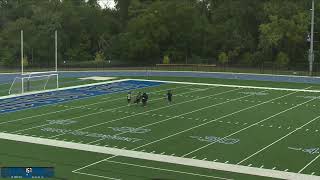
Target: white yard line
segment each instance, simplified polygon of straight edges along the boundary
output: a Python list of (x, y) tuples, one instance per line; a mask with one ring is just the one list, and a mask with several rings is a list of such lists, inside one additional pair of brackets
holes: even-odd
[(311, 161), (305, 166), (300, 170), (299, 171), (298, 173), (302, 173), (302, 171), (303, 171), (308, 167), (314, 162), (318, 159), (320, 158), (320, 155), (319, 155)]
[[(148, 153), (129, 150), (119, 149), (106, 147), (68, 142), (42, 138), (33, 137), (4, 133), (0, 133), (0, 139), (12, 140), (14, 141), (30, 143), (70, 149), (105, 154), (120, 156), (139, 159), (146, 160), (175, 164), (196, 167), (201, 168), (212, 169), (231, 172), (238, 173), (260, 176), (275, 178), (295, 180), (300, 180), (304, 179), (313, 180), (319, 179), (319, 176), (307, 175), (281, 171), (264, 169), (244, 166), (213, 162), (211, 161), (206, 161), (195, 159), (191, 159), (180, 157)], [(99, 162), (107, 161), (103, 160)], [(77, 172), (78, 170), (72, 171)], [(98, 164), (97, 162), (94, 164)]]
[[(284, 97), (294, 94), (295, 93), (292, 93), (288, 94), (272, 99), (255, 105), (242, 109), (226, 115), (206, 122), (193, 127), (187, 129), (176, 133), (160, 139), (149, 143), (141, 146), (139, 147), (138, 148), (144, 147), (148, 145), (153, 144), (157, 142), (162, 141), (169, 138), (189, 131), (208, 124), (212, 122), (218, 121), (219, 120), (239, 113), (256, 107), (267, 103)], [(186, 155), (182, 156), (183, 157)], [(132, 150), (135, 150), (136, 148), (135, 149)]]
[(68, 111), (76, 109), (81, 109), (81, 108), (90, 106), (100, 104), (116, 101), (125, 99), (122, 97), (123, 98), (118, 98), (116, 99), (103, 101), (95, 103), (84, 105), (73, 107), (62, 110), (55, 111), (47, 113), (40, 114), (38, 115), (30, 116), (18, 119), (2, 122), (0, 122), (0, 126), (2, 124), (5, 124), (19, 121), (23, 121), (23, 120), (35, 118), (40, 117), (47, 115), (55, 114)]
[(270, 90), (285, 91), (303, 92), (309, 92), (316, 93), (320, 93), (320, 90), (306, 90), (310, 88), (311, 87), (309, 87), (305, 89), (300, 89), (282, 88), (274, 88), (268, 87), (254, 86), (250, 86), (232, 85), (218, 84), (202, 83), (184, 82), (176, 81), (172, 81), (154, 80), (136, 79), (127, 79), (130, 80), (137, 80), (151, 82), (160, 82), (164, 83), (181, 84), (199, 85), (211, 86), (226, 87), (227, 87), (252, 89)]
[[(181, 103), (172, 104), (168, 106), (163, 106), (165, 107), (158, 108), (151, 110), (135, 114), (123, 117), (109, 121), (101, 123), (96, 124), (89, 126), (83, 127), (85, 128), (76, 129), (76, 131), (87, 129), (94, 127), (100, 126), (106, 124), (118, 121), (132, 117), (144, 114), (155, 111), (163, 109), (174, 106), (191, 102), (206, 98), (223, 94), (239, 90), (240, 89), (231, 89), (233, 90), (226, 91), (219, 93), (207, 96), (206, 96), (199, 98), (186, 101), (180, 102)], [(51, 138), (57, 137), (65, 134), (60, 134), (50, 137)], [(186, 93), (190, 93), (191, 92), (186, 92)], [(181, 93), (184, 94), (186, 94), (185, 93)], [(161, 99), (163, 98), (158, 98)], [(90, 142), (93, 143), (95, 142)]]
[(306, 123), (298, 128), (297, 128), (286, 135), (282, 137), (268, 145), (256, 152), (249, 156), (245, 158), (236, 164), (240, 164), (244, 162), (254, 156), (258, 154), (266, 149), (279, 142), (286, 138), (292, 134), (298, 131), (299, 130), (300, 130), (311, 123), (319, 119), (320, 117), (320, 116), (317, 117)]
[(187, 172), (174, 170), (161, 168), (149, 166), (146, 166), (134, 164), (121, 162), (115, 161), (111, 161), (107, 160), (106, 162), (117, 164), (125, 165), (128, 166), (132, 166), (136, 167), (149, 169), (163, 171), (176, 173), (180, 174), (184, 174), (194, 176), (204, 177), (209, 178), (225, 180), (232, 180), (234, 179), (220, 177), (214, 176), (212, 176), (201, 174)]
[[(228, 138), (232, 136), (248, 129), (259, 124), (268, 120), (279, 115), (296, 108), (300, 106), (310, 102), (316, 99), (312, 99), (307, 101), (306, 101), (295, 106), (287, 109), (278, 113), (275, 114), (271, 116), (260, 121), (246, 127), (239, 130), (224, 137), (221, 139), (225, 139)], [(212, 145), (213, 144), (214, 144), (218, 141), (213, 141), (215, 142), (212, 142), (208, 144), (194, 150), (190, 152), (183, 155), (182, 157), (188, 156), (189, 155), (200, 150)]]
[(79, 172), (72, 172), (74, 173), (83, 175), (96, 177), (105, 179), (114, 180), (120, 180), (122, 179), (107, 177), (108, 176), (103, 176), (94, 174)]
[[(200, 111), (217, 106), (231, 102), (236, 101), (240, 99), (243, 99), (254, 95), (246, 95), (248, 96), (244, 96), (237, 98), (233, 99), (219, 103), (208, 106), (191, 111), (187, 112), (188, 113), (183, 113), (179, 115), (174, 116), (169, 118), (167, 118), (163, 120), (148, 124), (147, 124), (143, 126), (138, 127), (138, 129), (141, 128), (143, 128), (155, 125), (156, 124), (162, 123), (170, 120), (173, 119), (186, 115), (194, 113)], [(128, 133), (127, 132), (123, 132), (121, 133), (115, 134), (116, 136), (124, 134)], [(105, 139), (102, 139), (104, 138), (100, 139), (91, 142), (89, 143), (94, 143)]]
[[(67, 120), (72, 120), (81, 118), (90, 116), (104, 113), (110, 111), (118, 109), (125, 107), (129, 107), (126, 105), (125, 106), (121, 106), (116, 108), (109, 109), (101, 111), (88, 114), (80, 116), (72, 117), (74, 118), (64, 119)], [(184, 102), (173, 104), (169, 106), (166, 106), (159, 108), (144, 112), (140, 113), (134, 115), (126, 116), (126, 118), (135, 116), (143, 114), (154, 111), (161, 109), (167, 108), (173, 106), (181, 104), (188, 102), (189, 101), (184, 101)], [(15, 131), (11, 132), (14, 133), (20, 132), (24, 131), (34, 129), (51, 125), (50, 123), (49, 123), (41, 125)], [(96, 124), (92, 126), (84, 128), (83, 129), (91, 128), (92, 127), (98, 126), (102, 124), (111, 123), (109, 122), (117, 121), (122, 119), (124, 118), (119, 118), (121, 119), (117, 119), (110, 121), (102, 123)], [(180, 94), (184, 94), (196, 92), (197, 91), (190, 91), (188, 92), (182, 93)], [(158, 98), (150, 101), (163, 100), (162, 96), (161, 98)], [(210, 96), (204, 96), (206, 97), (198, 98), (199, 99), (203, 99), (208, 97)], [(229, 90), (232, 91), (239, 90), (237, 89), (232, 89), (234, 90)], [(222, 93), (230, 92), (228, 91), (226, 91)], [(193, 99), (195, 100), (190, 100), (193, 101), (198, 99)], [(82, 129), (78, 129), (78, 130), (82, 130)]]
[[(175, 136), (183, 133), (194, 129), (200, 127), (201, 127), (210, 123), (230, 116), (241, 112), (249, 109), (254, 108), (258, 106), (262, 105), (275, 100), (283, 98), (287, 96), (289, 96), (298, 92), (293, 92), (270, 100), (263, 102), (259, 104), (242, 109), (229, 114), (212, 120), (201, 124), (190, 128), (176, 133), (165, 137), (140, 146), (133, 149), (131, 150), (136, 150), (149, 145), (152, 144), (162, 141)], [(76, 170), (81, 170), (87, 167), (97, 164), (97, 163), (93, 163), (83, 167)], [(111, 157), (109, 157), (105, 159), (104, 160), (108, 160), (113, 158), (117, 156), (115, 155)], [(102, 162), (104, 161), (102, 160), (98, 163)]]
[[(0, 121), (0, 125), (3, 124), (15, 122), (24, 120), (29, 119), (40, 117), (47, 115), (56, 114), (62, 112), (64, 112), (76, 109), (80, 109), (84, 107), (93, 106), (93, 105), (102, 104), (119, 100), (123, 100), (124, 99), (123, 97), (115, 99), (93, 103), (85, 105), (78, 106), (69, 108), (62, 110), (55, 111), (47, 113), (40, 114), (38, 115), (30, 116), (22, 118), (9, 121), (1, 122)], [(173, 90), (174, 90), (191, 86), (192, 85), (187, 85), (183, 86), (181, 86), (174, 88), (170, 88)], [(163, 89), (165, 90), (154, 91), (154, 93), (160, 92), (167, 91), (167, 89)], [(121, 106), (117, 108), (127, 107), (127, 105), (123, 106)]]

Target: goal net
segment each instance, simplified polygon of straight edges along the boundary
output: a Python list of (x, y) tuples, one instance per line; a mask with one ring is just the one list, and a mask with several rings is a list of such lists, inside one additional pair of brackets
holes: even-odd
[(56, 72), (56, 74), (48, 73), (40, 73), (32, 74), (32, 73), (28, 75), (23, 75), (20, 77), (16, 77), (11, 86), (9, 90), (9, 94), (21, 94), (29, 92), (37, 91), (41, 91), (60, 88), (58, 84), (59, 80), (59, 76)]

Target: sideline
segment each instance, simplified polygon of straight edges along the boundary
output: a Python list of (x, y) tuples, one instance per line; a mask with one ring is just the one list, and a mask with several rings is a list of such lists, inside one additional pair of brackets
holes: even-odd
[(298, 180), (319, 180), (319, 176), (308, 175), (288, 172), (251, 167), (244, 166), (240, 165), (236, 165), (220, 163), (216, 162), (185, 158), (165, 155), (148, 153), (129, 150), (119, 149), (99, 146), (83, 144), (78, 143), (61, 141), (57, 140), (42, 138), (11, 134), (7, 133), (0, 133), (0, 139), (3, 139), (42, 145), (57, 147), (83, 151), (99, 153), (120, 156), (139, 159), (161, 162), (202, 168), (219, 170), (238, 173), (245, 174), (267, 177), (283, 179)]

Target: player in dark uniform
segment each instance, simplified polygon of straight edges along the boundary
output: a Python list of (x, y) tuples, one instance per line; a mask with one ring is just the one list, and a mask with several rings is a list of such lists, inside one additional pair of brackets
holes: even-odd
[(141, 100), (141, 92), (139, 92), (136, 97), (134, 103), (139, 104)]
[(132, 96), (131, 92), (128, 92), (127, 97), (128, 107), (130, 105)]
[(169, 104), (171, 104), (172, 100), (172, 97), (173, 95), (171, 90), (168, 90), (167, 95), (167, 99)]
[(146, 107), (148, 99), (148, 95), (144, 92), (142, 96), (142, 103), (144, 107)]

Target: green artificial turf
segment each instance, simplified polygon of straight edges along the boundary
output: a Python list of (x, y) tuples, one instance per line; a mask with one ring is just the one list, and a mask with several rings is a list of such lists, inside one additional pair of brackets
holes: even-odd
[[(143, 89), (149, 93), (150, 100), (147, 106), (133, 105), (127, 106), (125, 93), (120, 93), (105, 95), (32, 109), (1, 115), (0, 120), (0, 132), (2, 132), (102, 146), (189, 158), (261, 168), (307, 174), (320, 175), (320, 158), (318, 160), (320, 144), (320, 110), (319, 93), (240, 88), (177, 84), (168, 83), (160, 86)], [(137, 179), (215, 179), (219, 178), (234, 179), (270, 179), (267, 178), (214, 170), (121, 157), (115, 157), (80, 170), (78, 174), (71, 171), (111, 156), (102, 154), (38, 145), (1, 140), (0, 161), (1, 166), (55, 166), (57, 179), (95, 180), (104, 177), (133, 180)], [(319, 85), (231, 80), (226, 80), (199, 78), (173, 78), (155, 77), (151, 79), (240, 85), (306, 89), (319, 89)], [(76, 134), (75, 131), (119, 136), (138, 140), (134, 142), (100, 138)], [(68, 78), (63, 80), (66, 87), (90, 82)], [(174, 96), (174, 101), (170, 105), (165, 99), (165, 94), (168, 89), (172, 89)], [(139, 128), (146, 132), (141, 133), (119, 130), (124, 127), (129, 128)], [(70, 124), (57, 124), (51, 123), (58, 120), (67, 120)]]

